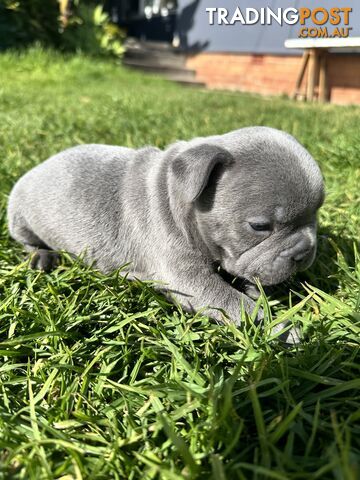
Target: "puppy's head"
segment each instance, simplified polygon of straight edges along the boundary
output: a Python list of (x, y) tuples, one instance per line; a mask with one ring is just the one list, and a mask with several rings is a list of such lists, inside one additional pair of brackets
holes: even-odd
[(307, 151), (292, 137), (284, 132), (264, 127), (254, 127), (239, 130), (222, 136), (197, 139), (179, 153), (172, 163), (172, 174), (176, 187), (177, 202), (188, 207), (192, 220), (188, 225), (191, 235), (223, 269), (229, 273), (253, 282), (258, 278), (263, 285), (273, 285), (283, 281), (296, 272), (308, 268), (314, 260), (316, 251), (316, 216), (324, 197), (323, 179), (317, 164)]

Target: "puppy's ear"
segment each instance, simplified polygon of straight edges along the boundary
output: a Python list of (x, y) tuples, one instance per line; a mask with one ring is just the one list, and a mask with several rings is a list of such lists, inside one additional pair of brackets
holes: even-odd
[(172, 172), (178, 187), (182, 192), (184, 200), (189, 203), (194, 202), (201, 194), (208, 184), (211, 174), (216, 166), (221, 165), (231, 165), (234, 161), (234, 157), (226, 150), (213, 144), (202, 144), (186, 150), (177, 156), (172, 162)]

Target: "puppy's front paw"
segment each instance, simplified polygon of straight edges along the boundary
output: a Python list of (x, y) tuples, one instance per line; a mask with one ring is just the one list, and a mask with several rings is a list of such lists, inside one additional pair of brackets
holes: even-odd
[[(299, 328), (295, 327), (290, 328), (292, 329), (287, 330), (280, 334), (277, 338), (281, 340), (284, 343), (288, 345), (293, 345), (300, 344), (302, 340), (301, 332)], [(273, 328), (271, 332), (273, 335), (285, 329), (289, 324), (288, 322), (284, 322), (277, 325)]]
[[(255, 319), (254, 316), (256, 309), (256, 302), (250, 298), (246, 296), (243, 302), (244, 308), (247, 314), (252, 317), (255, 323), (257, 324), (262, 322), (264, 318), (264, 313), (262, 309), (258, 308)], [(240, 324), (242, 321), (242, 319), (240, 319)]]
[(41, 270), (47, 272), (49, 272), (58, 266), (60, 257), (56, 252), (49, 250), (43, 249), (39, 249), (35, 251), (30, 255), (30, 268), (35, 269)]
[(255, 321), (256, 324), (262, 323), (264, 319), (264, 313), (262, 308), (259, 308), (259, 309), (256, 316)]
[(245, 294), (249, 297), (255, 300), (256, 300), (259, 298), (261, 293), (260, 292), (258, 288), (258, 287), (254, 284), (249, 283), (245, 285)]
[(293, 327), (284, 334), (284, 336), (286, 336), (283, 340), (285, 344), (291, 345), (300, 344), (302, 340), (301, 337), (301, 331), (297, 327)]

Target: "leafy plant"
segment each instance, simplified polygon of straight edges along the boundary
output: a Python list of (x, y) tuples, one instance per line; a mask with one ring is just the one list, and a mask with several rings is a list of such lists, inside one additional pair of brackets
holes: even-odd
[(0, 0), (0, 49), (5, 49), (13, 47), (19, 48), (37, 42), (45, 46), (54, 47), (69, 51), (79, 51), (93, 55), (111, 55), (117, 57), (121, 56), (124, 50), (123, 46), (124, 34), (120, 28), (111, 22), (109, 16), (105, 11), (102, 4), (82, 0), (74, 2), (71, 14), (64, 25), (64, 16), (60, 14), (59, 0), (47, 0), (45, 4), (44, 0)]
[(87, 4), (80, 2), (74, 9), (73, 15), (69, 19), (68, 24), (62, 34), (62, 47), (66, 50), (73, 50), (95, 55), (101, 55), (105, 54), (120, 57), (124, 50), (123, 46), (124, 34), (122, 30), (116, 25), (111, 22), (109, 16), (104, 10), (102, 5)]

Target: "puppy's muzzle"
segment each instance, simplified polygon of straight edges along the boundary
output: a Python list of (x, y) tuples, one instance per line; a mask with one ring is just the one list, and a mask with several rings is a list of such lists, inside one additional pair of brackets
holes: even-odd
[(316, 251), (316, 240), (315, 236), (307, 236), (301, 239), (296, 245), (289, 249), (282, 251), (279, 256), (283, 258), (290, 259), (295, 262), (297, 270), (302, 270), (308, 268), (312, 263), (315, 257)]

